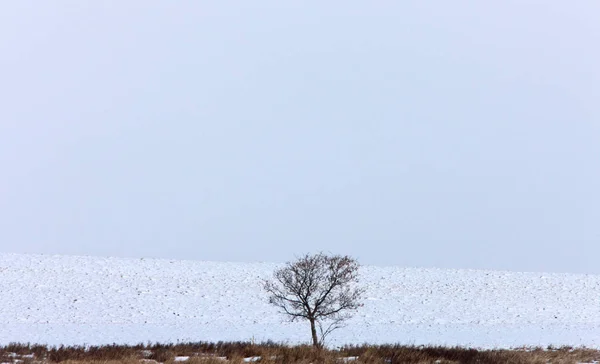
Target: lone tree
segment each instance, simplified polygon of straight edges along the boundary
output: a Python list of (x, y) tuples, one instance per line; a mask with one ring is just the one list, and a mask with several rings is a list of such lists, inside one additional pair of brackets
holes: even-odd
[[(273, 280), (264, 280), (264, 288), (269, 295), (269, 302), (279, 308), (281, 312), (290, 316), (291, 321), (298, 319), (307, 319), (310, 323), (313, 346), (319, 348), (323, 346), (326, 336), (333, 331), (344, 326), (345, 321), (351, 317), (351, 312), (362, 306), (360, 299), (365, 290), (357, 285), (359, 264), (356, 260), (347, 256), (334, 255), (330, 256), (321, 253), (313, 255), (307, 254), (293, 262), (289, 262), (282, 268), (275, 270)], [(317, 327), (320, 333), (320, 340), (317, 334)]]

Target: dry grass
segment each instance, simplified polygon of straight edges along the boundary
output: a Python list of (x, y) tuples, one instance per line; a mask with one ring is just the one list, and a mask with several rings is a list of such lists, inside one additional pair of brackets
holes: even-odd
[[(257, 363), (268, 364), (421, 364), (429, 363), (444, 364), (549, 364), (565, 364), (588, 363), (600, 360), (600, 351), (591, 349), (566, 347), (558, 348), (527, 348), (507, 350), (481, 350), (459, 347), (439, 347), (431, 346), (423, 347), (392, 345), (373, 345), (349, 346), (336, 350), (316, 350), (310, 346), (290, 346), (269, 342), (261, 344), (255, 344), (243, 342), (221, 342), (215, 343), (200, 342), (196, 343), (120, 345), (94, 346), (48, 347), (39, 345), (11, 344), (0, 348), (0, 362), (5, 363), (39, 364), (52, 363), (81, 364), (160, 364), (240, 364), (247, 363), (248, 358), (254, 358)], [(190, 357), (185, 362), (176, 361), (176, 357)]]

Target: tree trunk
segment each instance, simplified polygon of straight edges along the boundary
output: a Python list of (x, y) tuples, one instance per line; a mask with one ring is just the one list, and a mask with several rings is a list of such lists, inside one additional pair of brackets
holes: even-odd
[(320, 344), (318, 338), (314, 319), (309, 319), (311, 326), (311, 331), (313, 343), (313, 346), (316, 348), (320, 348)]

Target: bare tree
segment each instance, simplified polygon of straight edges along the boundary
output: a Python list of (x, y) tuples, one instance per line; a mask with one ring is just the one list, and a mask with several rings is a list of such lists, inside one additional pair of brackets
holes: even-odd
[[(361, 299), (364, 289), (357, 286), (359, 265), (356, 260), (347, 256), (334, 255), (330, 256), (321, 253), (313, 255), (307, 254), (293, 262), (289, 262), (282, 268), (275, 270), (273, 280), (264, 280), (264, 289), (269, 295), (269, 302), (279, 308), (281, 312), (290, 316), (291, 321), (298, 319), (307, 319), (310, 323), (313, 345), (318, 348), (323, 347), (326, 336), (335, 330), (344, 326), (346, 320), (351, 317), (351, 312), (362, 306)], [(317, 334), (317, 327), (320, 333), (320, 340)]]

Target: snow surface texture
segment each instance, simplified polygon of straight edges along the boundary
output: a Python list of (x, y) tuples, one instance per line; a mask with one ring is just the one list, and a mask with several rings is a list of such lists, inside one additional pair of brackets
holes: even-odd
[[(26, 342), (56, 345), (200, 341), (259, 341), (270, 340), (292, 344), (309, 342), (309, 328), (306, 322), (290, 323), (269, 304), (261, 286), (261, 279), (270, 277), (279, 265), (263, 263), (230, 263), (7, 254), (0, 254), (0, 344)], [(560, 345), (600, 347), (600, 276), (588, 275), (429, 269), (366, 266), (361, 268), (361, 282), (367, 289), (364, 304), (347, 326), (331, 334), (327, 346), (368, 343), (434, 344), (472, 346), (481, 348)]]

